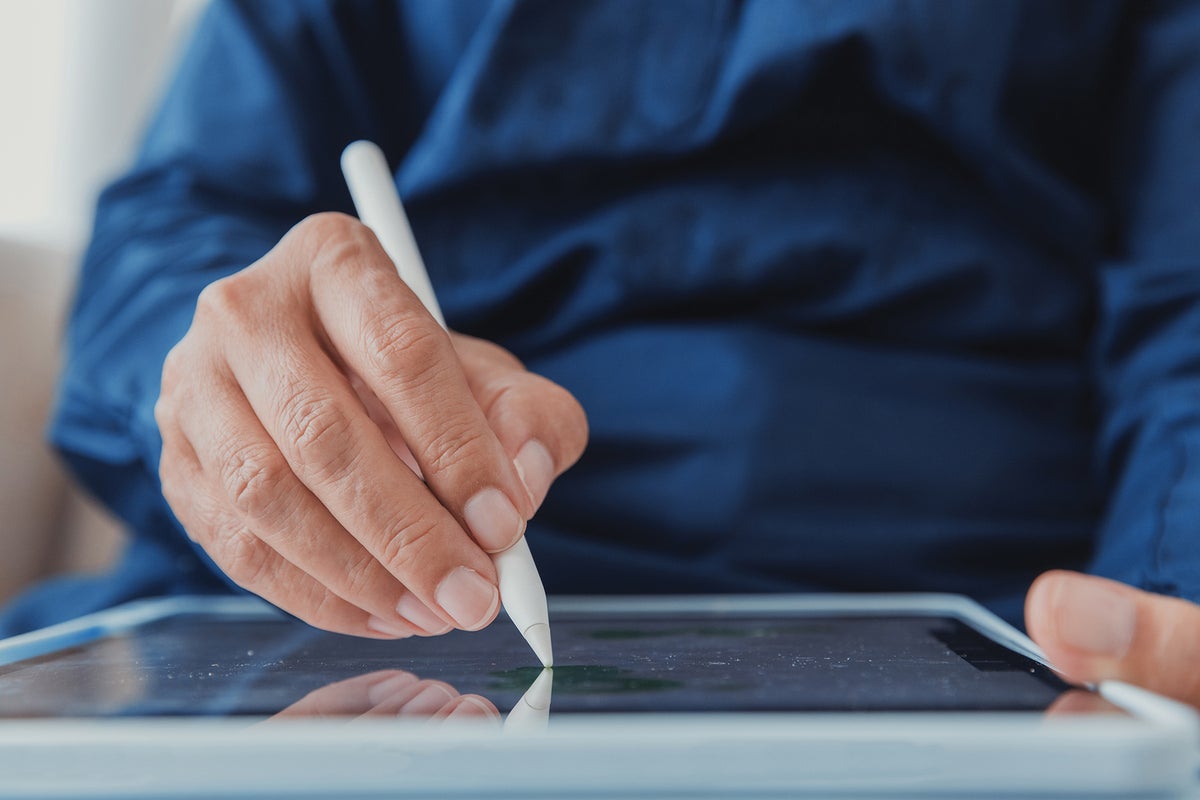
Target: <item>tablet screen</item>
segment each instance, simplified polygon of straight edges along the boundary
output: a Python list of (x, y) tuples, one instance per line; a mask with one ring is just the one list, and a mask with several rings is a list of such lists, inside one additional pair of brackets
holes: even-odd
[[(1072, 689), (1043, 666), (998, 644), (957, 619), (925, 616), (865, 617), (723, 614), (652, 615), (573, 612), (554, 616), (553, 715), (605, 712), (968, 711), (1041, 711)], [(436, 682), (440, 690), (481, 697), (499, 713), (509, 711), (541, 671), (516, 629), (503, 618), (484, 631), (395, 641), (366, 640), (325, 633), (285, 618), (226, 618), (202, 613), (170, 617), (35, 658), (0, 667), (0, 718), (146, 716), (267, 716), (302, 708), (324, 716), (365, 714), (380, 703), (378, 686), (388, 682), (402, 688), (416, 680)]]

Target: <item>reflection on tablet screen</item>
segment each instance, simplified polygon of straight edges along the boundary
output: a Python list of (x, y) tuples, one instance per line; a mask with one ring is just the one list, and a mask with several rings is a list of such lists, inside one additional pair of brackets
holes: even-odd
[[(1042, 666), (991, 641), (956, 619), (932, 617), (815, 617), (712, 614), (661, 617), (565, 614), (553, 618), (557, 664), (553, 671), (553, 715), (596, 712), (965, 711), (1041, 711), (1056, 703), (1072, 707), (1079, 702), (1059, 699), (1072, 689)], [(384, 642), (328, 634), (287, 619), (231, 619), (191, 613), (154, 622), (134, 630), (0, 668), (0, 717), (285, 715), (354, 716), (369, 712), (491, 716), (511, 710), (541, 670), (517, 631), (502, 621), (479, 633), (453, 632), (442, 637)]]

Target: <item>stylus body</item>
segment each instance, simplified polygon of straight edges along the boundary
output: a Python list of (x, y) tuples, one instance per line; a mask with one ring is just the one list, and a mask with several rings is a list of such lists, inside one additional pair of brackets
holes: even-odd
[[(412, 289), (435, 319), (445, 328), (446, 324), (385, 157), (379, 147), (369, 141), (357, 141), (346, 147), (341, 158), (342, 170), (361, 221), (375, 233), (385, 251), (393, 261), (402, 280)], [(553, 657), (545, 591), (527, 543), (523, 536), (511, 548), (493, 556), (499, 578), (500, 598), (509, 616), (545, 667), (553, 666)]]
[(525, 537), (521, 536), (517, 543), (505, 551), (493, 556), (499, 578), (499, 592), (506, 611), (511, 619), (546, 668), (553, 665), (552, 645), (548, 617), (547, 601), (542, 582)]

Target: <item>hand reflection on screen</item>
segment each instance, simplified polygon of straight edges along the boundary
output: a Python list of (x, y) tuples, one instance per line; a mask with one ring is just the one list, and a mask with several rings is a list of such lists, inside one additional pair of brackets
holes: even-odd
[(1049, 717), (1064, 717), (1078, 715), (1115, 714), (1129, 716), (1128, 712), (1115, 705), (1097, 693), (1080, 689), (1075, 689), (1063, 693), (1046, 709), (1045, 715)]
[(321, 687), (272, 717), (271, 721), (300, 718), (423, 718), (441, 721), (453, 720), (499, 722), (501, 717), (495, 705), (485, 698), (474, 694), (461, 695), (450, 685), (442, 681), (424, 680), (409, 672), (398, 670), (385, 670), (358, 676)]
[[(442, 681), (422, 679), (412, 673), (400, 670), (384, 670), (358, 676), (321, 687), (272, 717), (268, 721), (304, 718), (400, 718), (499, 723), (501, 715), (495, 705), (486, 698), (476, 694), (461, 695), (454, 687)], [(506, 732), (537, 732), (545, 729), (548, 719), (553, 682), (553, 670), (545, 669), (540, 672), (507, 716), (504, 726)]]

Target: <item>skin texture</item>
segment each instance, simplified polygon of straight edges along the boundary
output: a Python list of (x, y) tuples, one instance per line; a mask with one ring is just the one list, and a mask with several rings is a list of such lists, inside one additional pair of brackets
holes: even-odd
[(420, 719), (501, 722), (501, 716), (493, 703), (479, 695), (460, 695), (456, 689), (442, 681), (424, 680), (411, 673), (398, 670), (386, 670), (362, 675), (319, 688), (265, 722), (299, 718), (314, 718), (407, 717)]
[(1026, 621), (1030, 634), (1056, 666), (1077, 682), (1119, 680), (1143, 687), (1200, 708), (1200, 606), (1179, 599), (1148, 593), (1107, 579), (1063, 571), (1051, 571), (1037, 578), (1026, 598)]
[[(166, 358), (156, 418), (164, 439), (160, 473), (164, 494), (186, 531), (234, 581), (316, 627), (375, 639), (439, 634), (454, 628), (477, 629), (491, 622), (499, 608), (495, 571), (489, 556), (517, 542), (553, 480), (579, 458), (588, 440), (584, 412), (568, 391), (526, 370), (516, 358), (496, 345), (441, 329), (401, 280), (370, 230), (344, 214), (320, 214), (302, 221), (256, 264), (209, 286), (199, 298), (191, 329)], [(1076, 681), (1121, 680), (1200, 706), (1200, 606), (1143, 592), (1105, 579), (1058, 571), (1040, 576), (1026, 598), (1028, 630), (1054, 663)], [(410, 688), (394, 687), (402, 700)]]
[(557, 385), (527, 371), (515, 357), (491, 343), (443, 331), (399, 277), (369, 228), (344, 215), (322, 213), (297, 224), (261, 261), (204, 289), (191, 326), (164, 362), (161, 397), (154, 412), (164, 440), (160, 472), (165, 497), (185, 529), (233, 581), (315, 626), (342, 633), (380, 638), (438, 634), (454, 628), (477, 629), (491, 622), (499, 608), (495, 570), (489, 556), (516, 543), (554, 478), (578, 460), (587, 440), (587, 420), (573, 396)]

